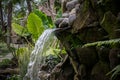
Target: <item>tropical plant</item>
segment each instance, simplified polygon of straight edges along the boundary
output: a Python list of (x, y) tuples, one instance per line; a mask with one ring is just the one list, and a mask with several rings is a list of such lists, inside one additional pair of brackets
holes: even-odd
[(44, 30), (45, 29), (53, 27), (53, 22), (51, 18), (46, 16), (45, 14), (37, 10), (36, 10), (32, 13), (30, 13), (29, 17), (28, 15), (27, 23), (27, 27), (24, 27), (16, 23), (12, 23), (12, 28), (15, 33), (23, 37), (27, 37), (27, 36), (31, 35), (32, 37), (33, 42), (35, 42)]
[(33, 48), (28, 45), (27, 47), (23, 47), (16, 50), (16, 54), (18, 58), (19, 67), (20, 69), (20, 73), (19, 71), (20, 77), (19, 76), (20, 79), (18, 80), (23, 80), (23, 78), (25, 75), (27, 71), (28, 64), (30, 59), (30, 56), (32, 49)]
[(43, 22), (42, 21), (35, 13), (31, 13), (28, 17), (27, 24), (27, 28), (30, 34), (31, 32), (33, 40), (34, 41), (36, 41), (40, 35), (40, 33), (41, 35), (44, 30)]

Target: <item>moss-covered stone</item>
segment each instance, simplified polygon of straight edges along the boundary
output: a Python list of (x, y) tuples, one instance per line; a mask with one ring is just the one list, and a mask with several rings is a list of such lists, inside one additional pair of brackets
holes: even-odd
[[(101, 25), (108, 33), (110, 38), (118, 38), (120, 36), (116, 36), (117, 34), (115, 33), (119, 32), (118, 29), (120, 29), (117, 18), (115, 18), (117, 17), (113, 15), (112, 12), (109, 11), (105, 13), (102, 21), (101, 20)], [(117, 30), (117, 31), (116, 32), (116, 30)]]
[(107, 48), (103, 46), (102, 46), (98, 48), (97, 49), (100, 62), (101, 61), (109, 63), (109, 54), (110, 48)]
[(106, 73), (108, 73), (110, 69), (109, 68), (109, 64), (105, 63), (101, 61), (99, 61), (93, 68), (91, 74), (91, 80), (109, 80), (109, 79), (106, 75)]
[(86, 43), (95, 42), (100, 40), (104, 40), (108, 38), (105, 37), (107, 36), (107, 32), (102, 28), (98, 27), (98, 25), (94, 26), (91, 25), (91, 27), (87, 27), (79, 31), (79, 33), (78, 34), (80, 35), (77, 35), (80, 39), (82, 41)]
[(78, 48), (76, 49), (79, 59), (80, 63), (85, 65), (86, 66), (90, 68), (91, 67), (95, 64), (98, 60), (97, 52), (96, 52), (95, 48), (91, 47), (87, 48)]

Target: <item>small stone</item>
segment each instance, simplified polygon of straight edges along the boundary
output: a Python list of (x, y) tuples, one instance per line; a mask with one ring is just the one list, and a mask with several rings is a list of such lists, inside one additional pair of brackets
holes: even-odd
[(67, 13), (63, 13), (62, 16), (64, 18), (68, 18), (69, 16), (69, 14)]
[(76, 14), (73, 14), (69, 16), (69, 25), (72, 26), (76, 18)]
[(69, 19), (68, 18), (64, 18), (64, 20), (59, 24), (59, 28), (61, 28), (68, 27), (69, 23)]
[(58, 28), (60, 23), (65, 19), (63, 18), (58, 18), (55, 22), (56, 27)]
[(71, 11), (74, 7), (75, 9), (76, 4), (80, 3), (77, 1), (79, 0), (73, 0), (68, 2), (67, 1), (66, 7), (68, 11)]
[(69, 14), (69, 15), (76, 14), (76, 9), (74, 7)]
[(80, 4), (76, 4), (75, 9), (76, 9), (76, 13), (79, 13), (80, 11)]

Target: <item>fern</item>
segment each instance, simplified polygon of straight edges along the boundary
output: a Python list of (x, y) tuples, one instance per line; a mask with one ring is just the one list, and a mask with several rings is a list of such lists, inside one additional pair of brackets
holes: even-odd
[(14, 23), (12, 23), (12, 30), (17, 34), (23, 37), (30, 35), (28, 34), (30, 33), (26, 30), (28, 29), (18, 24)]
[(113, 39), (111, 40), (101, 41), (90, 43), (88, 43), (82, 46), (82, 47), (86, 47), (97, 46), (95, 47), (106, 46), (113, 47), (119, 45), (120, 43), (120, 39)]
[(112, 74), (111, 79), (112, 80), (116, 80), (116, 78), (118, 75), (119, 73), (120, 75), (120, 65), (117, 66), (111, 71), (106, 74), (107, 75), (108, 75)]

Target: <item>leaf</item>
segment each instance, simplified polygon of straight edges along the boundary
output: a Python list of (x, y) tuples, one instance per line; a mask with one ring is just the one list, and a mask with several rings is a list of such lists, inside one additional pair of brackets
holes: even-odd
[(34, 13), (31, 13), (28, 17), (27, 22), (27, 26), (28, 30), (32, 35), (33, 39), (36, 41), (41, 34), (44, 30), (43, 24), (41, 19)]
[(45, 28), (52, 28), (53, 26), (53, 22), (51, 18), (52, 17), (49, 17), (45, 14), (42, 12), (38, 10), (35, 10), (34, 12), (38, 17), (39, 15), (39, 17), (42, 21)]
[(112, 74), (111, 79), (112, 80), (116, 80), (116, 77), (119, 73), (120, 75), (120, 65), (117, 65), (116, 67), (106, 74), (107, 76), (111, 74)]
[(35, 10), (34, 13), (43, 21), (43, 25), (44, 24), (48, 23), (47, 15), (42, 12), (38, 10)]
[(29, 34), (26, 28), (18, 24), (14, 23), (12, 23), (12, 28), (14, 32), (20, 36), (24, 36), (23, 37), (30, 35)]

